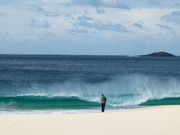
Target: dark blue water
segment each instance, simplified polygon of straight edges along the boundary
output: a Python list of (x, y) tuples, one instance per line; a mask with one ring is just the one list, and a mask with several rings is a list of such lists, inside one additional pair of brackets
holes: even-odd
[(138, 57), (116, 56), (85, 56), (51, 55), (0, 55), (0, 110), (46, 110), (63, 110), (74, 109), (79, 110), (83, 109), (88, 110), (99, 109), (100, 103), (100, 97), (102, 93), (108, 98), (106, 108), (110, 110), (113, 109), (117, 109), (131, 106), (131, 107), (155, 105), (159, 105), (180, 104), (180, 58), (178, 57), (173, 58), (163, 57), (154, 58), (152, 57)]

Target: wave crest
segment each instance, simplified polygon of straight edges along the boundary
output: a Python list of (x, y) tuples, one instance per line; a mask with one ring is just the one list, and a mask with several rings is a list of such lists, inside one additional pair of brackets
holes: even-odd
[[(100, 102), (100, 97), (102, 93), (107, 97), (107, 106), (123, 106), (136, 105), (140, 105), (148, 101), (159, 100), (167, 98), (180, 98), (180, 80), (177, 78), (163, 78), (154, 76), (150, 76), (137, 74), (132, 74), (128, 75), (117, 76), (112, 79), (105, 82), (97, 83), (93, 84), (75, 80), (71, 80), (62, 83), (50, 85), (33, 85), (25, 91), (24, 89), (15, 96), (17, 101), (21, 96), (21, 100), (32, 102), (35, 100), (42, 104), (46, 100), (49, 104), (52, 100), (55, 104), (49, 105), (50, 106), (55, 105), (57, 107), (61, 106), (59, 102), (63, 100), (63, 103), (69, 102), (69, 107), (73, 107), (73, 103), (77, 103), (76, 106), (82, 106), (79, 103), (85, 104), (86, 107), (91, 106), (99, 106)], [(58, 102), (57, 106), (55, 102)], [(1, 100), (1, 102), (5, 99)]]

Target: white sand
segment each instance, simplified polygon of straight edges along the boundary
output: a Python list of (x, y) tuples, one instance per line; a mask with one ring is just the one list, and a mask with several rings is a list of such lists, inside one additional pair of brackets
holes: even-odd
[(40, 115), (42, 114), (32, 115), (0, 115), (0, 135), (180, 135), (180, 106), (160, 106), (158, 107), (152, 107), (140, 109), (135, 109), (119, 111), (101, 113), (101, 112), (97, 113), (75, 114), (46, 114)]

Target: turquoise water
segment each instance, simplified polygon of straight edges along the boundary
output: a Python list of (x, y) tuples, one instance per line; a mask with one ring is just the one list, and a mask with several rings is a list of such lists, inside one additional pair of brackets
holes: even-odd
[(163, 105), (180, 105), (180, 57), (172, 58), (163, 58), (141, 57), (115, 56), (79, 56), (57, 55), (0, 55), (0, 113), (19, 112), (17, 113), (26, 112), (24, 113), (30, 112), (37, 113), (38, 111), (51, 112), (75, 113), (82, 112), (100, 111), (100, 97), (102, 92), (107, 98), (106, 110), (126, 109), (140, 107)]

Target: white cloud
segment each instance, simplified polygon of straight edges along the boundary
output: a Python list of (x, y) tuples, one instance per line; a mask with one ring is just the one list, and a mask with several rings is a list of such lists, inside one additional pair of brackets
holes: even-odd
[(148, 0), (148, 2), (147, 3), (151, 5), (152, 7), (152, 5), (157, 6), (161, 6), (161, 5), (160, 1), (156, 0)]
[(72, 1), (70, 0), (41, 0), (42, 2), (47, 3), (56, 3), (54, 4), (61, 3), (68, 3)]
[(0, 10), (0, 16), (1, 16), (5, 17), (6, 15), (6, 13), (5, 12), (1, 12)]
[(35, 19), (31, 19), (31, 23), (30, 21), (29, 27), (42, 28), (50, 28), (51, 26), (48, 22), (47, 20), (39, 21)]
[(161, 20), (165, 20), (167, 22), (171, 22), (175, 24), (180, 25), (180, 9), (179, 11), (175, 11), (173, 12), (169, 15), (165, 15), (161, 17)]
[(88, 32), (88, 30), (84, 29), (80, 29), (76, 28), (76, 29), (69, 30), (69, 31), (72, 35), (80, 33), (81, 34), (89, 33)]
[(135, 1), (131, 0), (72, 0), (72, 3), (75, 4), (84, 5), (88, 5), (98, 7), (106, 7), (117, 8), (124, 9), (141, 8), (148, 8), (153, 7), (160, 8), (180, 8), (180, 7), (178, 7), (179, 1), (180, 0), (162, 0), (164, 1), (160, 0), (133, 0)]
[(143, 29), (144, 27), (144, 26), (138, 23), (133, 23), (133, 26)]
[(77, 18), (79, 21), (83, 21), (94, 20), (92, 17), (89, 17), (84, 15), (82, 16), (77, 17)]
[(92, 29), (100, 31), (104, 30), (108, 31), (121, 32), (125, 32), (127, 33), (128, 31), (123, 25), (119, 24), (115, 23), (117, 24), (113, 24), (112, 22), (102, 23), (101, 21), (93, 19), (92, 17), (88, 17), (84, 15), (82, 16), (77, 17), (77, 21), (72, 23), (74, 24), (73, 25), (76, 27), (82, 27), (90, 29)]
[(28, 9), (31, 11), (35, 11), (33, 12), (37, 11), (35, 12), (40, 12), (44, 13), (46, 11), (44, 9), (39, 6), (35, 5), (33, 5)]
[(25, 3), (30, 4), (40, 4), (41, 2), (41, 0), (28, 0), (24, 1), (20, 0), (1, 0), (0, 3), (5, 4), (27, 4)]
[(147, 8), (151, 7), (162, 8), (180, 8), (179, 5), (180, 4), (179, 0), (28, 0), (24, 1), (20, 0), (1, 0), (0, 3), (3, 4), (31, 4), (36, 5), (41, 4), (46, 5), (52, 4), (50, 5), (60, 4), (69, 6), (78, 5), (86, 5), (98, 7), (105, 7), (118, 8), (123, 9), (140, 8)]
[(58, 11), (56, 10), (55, 12), (51, 11), (47, 11), (42, 8), (42, 7), (35, 5), (32, 6), (28, 9), (33, 12), (39, 12), (45, 15), (45, 16), (52, 17), (58, 17), (59, 15)]
[(107, 12), (103, 9), (97, 9), (97, 13), (100, 14), (105, 14)]
[(161, 28), (166, 29), (171, 31), (174, 30), (170, 27), (160, 24), (155, 24)]
[(102, 7), (100, 6), (105, 7), (120, 8), (123, 9), (130, 9), (130, 6), (119, 0), (72, 0), (74, 4), (87, 5), (98, 7)]
[[(10, 41), (15, 46), (21, 43), (23, 45), (27, 43), (31, 44), (38, 46), (46, 41), (47, 46), (47, 50), (43, 50), (48, 52), (51, 46), (47, 44), (56, 45), (56, 51), (61, 50), (65, 47), (69, 52), (78, 45), (85, 49), (85, 45), (92, 52), (96, 52), (90, 47), (93, 46), (105, 48), (103, 53), (110, 51), (113, 52), (117, 52), (124, 48), (124, 50), (118, 53), (130, 53), (131, 47), (132, 49), (135, 45), (134, 52), (139, 51), (138, 46), (145, 50), (150, 46), (163, 48), (165, 44), (172, 42), (177, 46), (180, 34), (180, 12), (178, 8), (179, 0), (136, 0), (135, 1), (129, 0), (27, 0), (22, 2), (22, 0), (4, 0), (0, 2), (0, 24), (1, 28), (0, 35), (0, 43), (4, 43), (8, 44)], [(53, 41), (51, 44), (49, 40)], [(75, 52), (78, 49), (74, 49)], [(108, 46), (111, 45), (111, 48)]]
[(56, 37), (53, 33), (46, 31), (42, 34), (46, 37)]
[(46, 11), (45, 14), (45, 16), (52, 17), (58, 17), (59, 15), (60, 14), (56, 11), (57, 12)]

